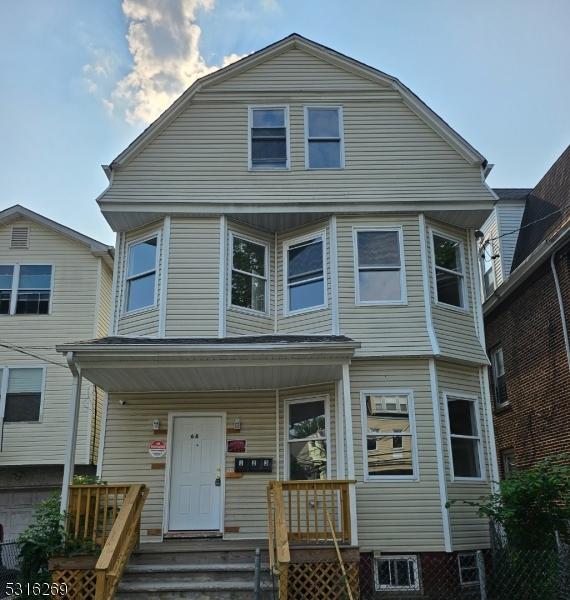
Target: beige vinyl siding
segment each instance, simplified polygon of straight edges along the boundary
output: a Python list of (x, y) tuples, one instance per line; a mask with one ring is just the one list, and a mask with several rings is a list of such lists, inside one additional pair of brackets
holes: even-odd
[(102, 259), (100, 259), (100, 270), (99, 297), (98, 312), (95, 333), (95, 337), (103, 337), (109, 335), (112, 316), (112, 287), (113, 273), (111, 269), (106, 265)]
[[(162, 220), (127, 233), (123, 237), (120, 250), (118, 248), (114, 267), (119, 270), (117, 290), (116, 310), (117, 334), (124, 336), (157, 336), (159, 332), (159, 320), (161, 292), (163, 273), (164, 247), (163, 224)], [(158, 235), (158, 261), (156, 297), (156, 305), (151, 307), (127, 313), (127, 275), (129, 246), (133, 242), (144, 239), (154, 234)]]
[[(492, 474), (487, 440), (486, 417), (486, 407), (482, 401), (481, 386), (478, 368), (455, 364), (441, 361), (437, 361), (438, 384), (441, 406), (441, 414), (445, 470), (447, 483), (448, 500), (453, 503), (449, 511), (453, 550), (463, 550), (481, 547), (487, 547), (489, 543), (488, 528), (488, 520), (478, 517), (476, 508), (466, 505), (464, 501), (473, 501), (490, 493)], [(458, 395), (462, 393), (478, 397), (479, 418), (479, 426), (483, 449), (484, 465), (486, 476), (485, 480), (480, 482), (452, 482), (451, 477), (451, 467), (448, 440), (449, 429), (445, 414), (445, 392), (451, 392)]]
[(525, 208), (525, 202), (505, 202), (499, 201), (495, 207), (499, 227), (500, 243), (501, 260), (496, 262), (501, 262), (504, 273), (505, 280), (510, 274), (519, 232)]
[[(70, 238), (31, 221), (21, 219), (0, 227), (0, 264), (53, 264), (53, 281), (51, 311), (50, 315), (0, 315), (1, 336), (3, 344), (16, 345), (37, 356), (33, 357), (5, 347), (0, 347), (0, 366), (14, 367), (25, 366), (46, 366), (42, 417), (40, 423), (5, 423), (3, 445), (0, 455), (0, 465), (63, 464), (68, 425), (68, 409), (71, 391), (72, 377), (64, 357), (55, 351), (56, 344), (93, 338), (95, 322), (98, 260), (87, 247)], [(90, 451), (89, 424), (91, 396), (89, 383), (85, 382), (82, 389), (76, 459), (77, 464), (88, 464)], [(10, 249), (11, 226), (25, 226), (30, 228), (29, 249)]]
[(198, 218), (180, 218), (172, 217), (171, 224), (167, 303), (166, 310), (166, 337), (217, 337), (219, 320), (218, 306), (219, 302), (220, 219), (210, 217)]
[[(162, 427), (166, 428), (169, 412), (216, 411), (226, 411), (227, 427), (231, 427), (236, 417), (241, 418), (241, 432), (237, 434), (228, 434), (226, 439), (247, 439), (247, 454), (226, 454), (225, 470), (233, 470), (236, 457), (250, 456), (276, 459), (276, 405), (274, 391), (248, 392), (206, 392), (202, 393), (125, 395), (111, 394), (109, 403), (102, 474), (102, 478), (110, 483), (143, 483), (149, 486), (150, 491), (142, 516), (142, 532), (144, 540), (148, 529), (162, 529), (165, 470), (150, 469), (152, 463), (165, 462), (166, 459), (152, 459), (148, 453), (148, 442), (153, 439), (166, 439), (166, 435), (153, 434), (152, 425), (153, 419), (160, 419)], [(239, 534), (226, 534), (226, 537), (265, 538), (267, 533), (266, 490), (267, 482), (276, 475), (263, 473), (259, 474), (246, 474), (240, 479), (225, 479), (225, 527), (240, 527)], [(118, 399), (124, 399), (128, 402), (124, 406), (119, 405)]]
[[(362, 342), (361, 350), (357, 350), (357, 355), (414, 355), (431, 353), (431, 347), (428, 336), (425, 316), (418, 219), (417, 215), (399, 215), (337, 216), (339, 304), (340, 333)], [(407, 303), (390, 305), (356, 305), (355, 283), (357, 272), (353, 240), (355, 228), (382, 228), (403, 227), (404, 255), (407, 295)]]
[[(274, 321), (275, 309), (274, 300), (276, 283), (274, 266), (275, 258), (274, 235), (242, 224), (234, 221), (228, 221), (228, 233), (226, 267), (227, 298), (226, 309), (226, 332), (227, 336), (240, 335), (257, 335), (270, 334), (274, 332)], [(263, 315), (231, 306), (231, 276), (232, 252), (230, 231), (238, 237), (241, 235), (248, 239), (267, 244), (269, 249), (267, 254), (266, 275), (269, 281), (267, 288), (266, 307), (267, 314)]]
[(248, 70), (243, 73), (225, 80), (213, 86), (214, 90), (222, 92), (249, 90), (255, 91), (301, 89), (313, 91), (328, 90), (364, 91), (368, 90), (389, 89), (388, 85), (356, 75), (334, 65), (327, 63), (303, 50), (293, 49), (279, 55), (272, 59)]
[[(103, 200), (129, 201), (135, 203), (141, 200), (199, 202), (227, 200), (234, 202), (271, 202), (284, 200), (301, 203), (324, 199), (330, 202), (414, 202), (428, 200), (439, 204), (449, 202), (491, 201), (494, 197), (482, 182), (480, 168), (468, 165), (465, 159), (402, 102), (398, 94), (384, 86), (343, 71), (334, 75), (334, 84), (328, 83), (330, 66), (300, 51), (292, 50), (223, 84), (198, 91), (185, 110), (126, 165), (114, 172), (113, 184), (102, 196)], [(291, 171), (248, 172), (248, 105), (289, 105), (291, 152)], [(304, 151), (304, 105), (330, 104), (343, 107), (346, 169), (306, 171)], [(302, 81), (314, 81), (314, 85), (307, 87)]]
[[(332, 328), (331, 303), (330, 254), (330, 232), (328, 220), (302, 227), (278, 236), (277, 251), (277, 275), (278, 289), (277, 298), (278, 334), (331, 334)], [(325, 271), (325, 293), (327, 306), (325, 308), (311, 309), (295, 314), (285, 314), (285, 296), (288, 292), (287, 286), (284, 277), (285, 262), (288, 258), (284, 252), (284, 245), (289, 242), (294, 242), (298, 238), (313, 234), (317, 235), (324, 232), (325, 237), (323, 247)]]
[[(488, 243), (485, 250), (488, 256), (491, 252), (493, 256), (499, 254), (499, 258), (493, 260), (493, 265), (495, 277), (495, 287), (498, 287), (504, 281), (503, 266), (503, 257), (501, 257), (501, 242), (498, 238), (499, 232), (497, 217), (497, 206), (493, 211), (481, 228), (484, 235), (483, 241)], [(479, 269), (481, 269), (481, 256), (483, 251), (478, 242), (479, 255), (477, 258), (479, 262)]]
[[(477, 257), (472, 257), (471, 242), (467, 231), (446, 225), (429, 219), (427, 223), (426, 242), (428, 246), (428, 259), (430, 283), (430, 289), (432, 300), (432, 315), (435, 332), (439, 343), (441, 355), (449, 358), (481, 364), (487, 364), (487, 357), (477, 337), (475, 322), (475, 311), (481, 309), (475, 303), (471, 263)], [(441, 305), (437, 303), (434, 275), (431, 231), (459, 239), (463, 242), (464, 268), (464, 284), (467, 303), (466, 310)], [(475, 282), (477, 286), (480, 282)]]
[[(362, 551), (403, 552), (440, 551), (444, 549), (442, 522), (439, 493), (432, 404), (428, 360), (401, 359), (397, 360), (367, 360), (361, 359), (352, 361), (350, 369), (355, 463), (357, 484), (357, 506), (359, 543)], [(414, 399), (420, 481), (364, 481), (364, 455), (360, 391), (386, 388), (412, 389)]]

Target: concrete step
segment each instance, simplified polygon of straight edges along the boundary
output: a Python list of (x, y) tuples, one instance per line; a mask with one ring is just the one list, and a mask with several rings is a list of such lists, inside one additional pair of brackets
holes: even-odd
[[(145, 582), (170, 582), (174, 581), (183, 582), (197, 581), (195, 582), (222, 581), (228, 582), (235, 581), (253, 582), (255, 574), (255, 567), (253, 563), (231, 563), (227, 562), (215, 564), (129, 564), (126, 569), (121, 582), (126, 585), (132, 582), (140, 583)], [(261, 576), (262, 582), (270, 584), (271, 580), (269, 572), (269, 564), (261, 565)]]
[[(254, 588), (253, 583), (237, 581), (189, 582), (171, 581), (173, 582), (143, 582), (121, 583), (115, 600), (248, 600), (252, 600)], [(262, 587), (261, 600), (272, 600), (274, 596), (273, 588), (265, 583)]]

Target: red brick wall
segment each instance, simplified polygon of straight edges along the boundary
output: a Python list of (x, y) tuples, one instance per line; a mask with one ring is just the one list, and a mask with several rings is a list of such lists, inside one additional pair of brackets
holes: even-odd
[[(515, 464), (519, 467), (528, 466), (550, 455), (570, 451), (570, 371), (566, 356), (560, 312), (550, 262), (549, 260), (494, 311), (485, 318), (487, 349), (502, 345), (504, 356), (506, 383), (509, 406), (494, 411), (494, 422), (499, 463), (502, 473), (501, 452), (511, 448), (515, 455)], [(562, 290), (567, 322), (570, 327), (570, 243), (557, 254), (556, 264)]]

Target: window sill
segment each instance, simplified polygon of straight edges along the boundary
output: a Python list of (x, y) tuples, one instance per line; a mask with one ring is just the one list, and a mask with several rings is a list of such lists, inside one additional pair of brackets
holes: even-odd
[(258, 311), (254, 309), (251, 309), (234, 305), (230, 305), (226, 308), (228, 312), (234, 312), (266, 319), (270, 319), (271, 317), (270, 313), (266, 312)]
[(291, 171), (291, 167), (290, 166), (284, 167), (269, 167), (265, 168), (261, 167), (250, 167), (252, 166), (248, 167), (248, 172), (255, 173), (276, 172), (287, 172)]
[(398, 482), (402, 482), (415, 483), (420, 481), (419, 476), (395, 476), (364, 476), (364, 483), (381, 483)]
[(495, 404), (494, 407), (494, 413), (498, 415), (508, 412), (512, 410), (512, 407), (509, 401), (506, 402), (501, 404)]
[(328, 310), (328, 305), (319, 305), (319, 306), (302, 309), (291, 311), (284, 312), (283, 317), (289, 317), (306, 314), (308, 313)]
[(358, 299), (355, 303), (356, 306), (366, 307), (375, 306), (408, 306), (407, 300), (395, 301), (360, 301)]
[(158, 309), (158, 305), (156, 304), (151, 306), (138, 309), (130, 311), (126, 311), (121, 314), (120, 317), (121, 318), (129, 317), (151, 312)]
[(312, 167), (306, 166), (305, 169), (307, 171), (343, 171), (347, 169), (343, 166), (337, 167)]
[(469, 485), (476, 484), (478, 485), (487, 483), (487, 478), (473, 478), (463, 477), (465, 478), (457, 477), (452, 477), (450, 481), (453, 484), (467, 484)]
[(448, 310), (461, 314), (467, 315), (471, 312), (469, 308), (458, 307), (456, 306), (437, 301), (435, 301), (433, 306), (440, 308), (447, 310)]

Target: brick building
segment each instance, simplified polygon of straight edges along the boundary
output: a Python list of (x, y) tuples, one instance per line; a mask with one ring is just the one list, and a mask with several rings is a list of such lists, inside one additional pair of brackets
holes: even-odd
[(487, 350), (491, 361), (491, 387), (494, 403), (494, 421), (499, 467), (502, 477), (514, 467), (527, 467), (548, 456), (570, 451), (570, 354), (567, 329), (570, 313), (570, 145), (533, 190), (496, 190), (499, 200), (493, 214), (483, 228), (484, 236), (481, 241), (481, 259), (485, 292), (484, 313)]

